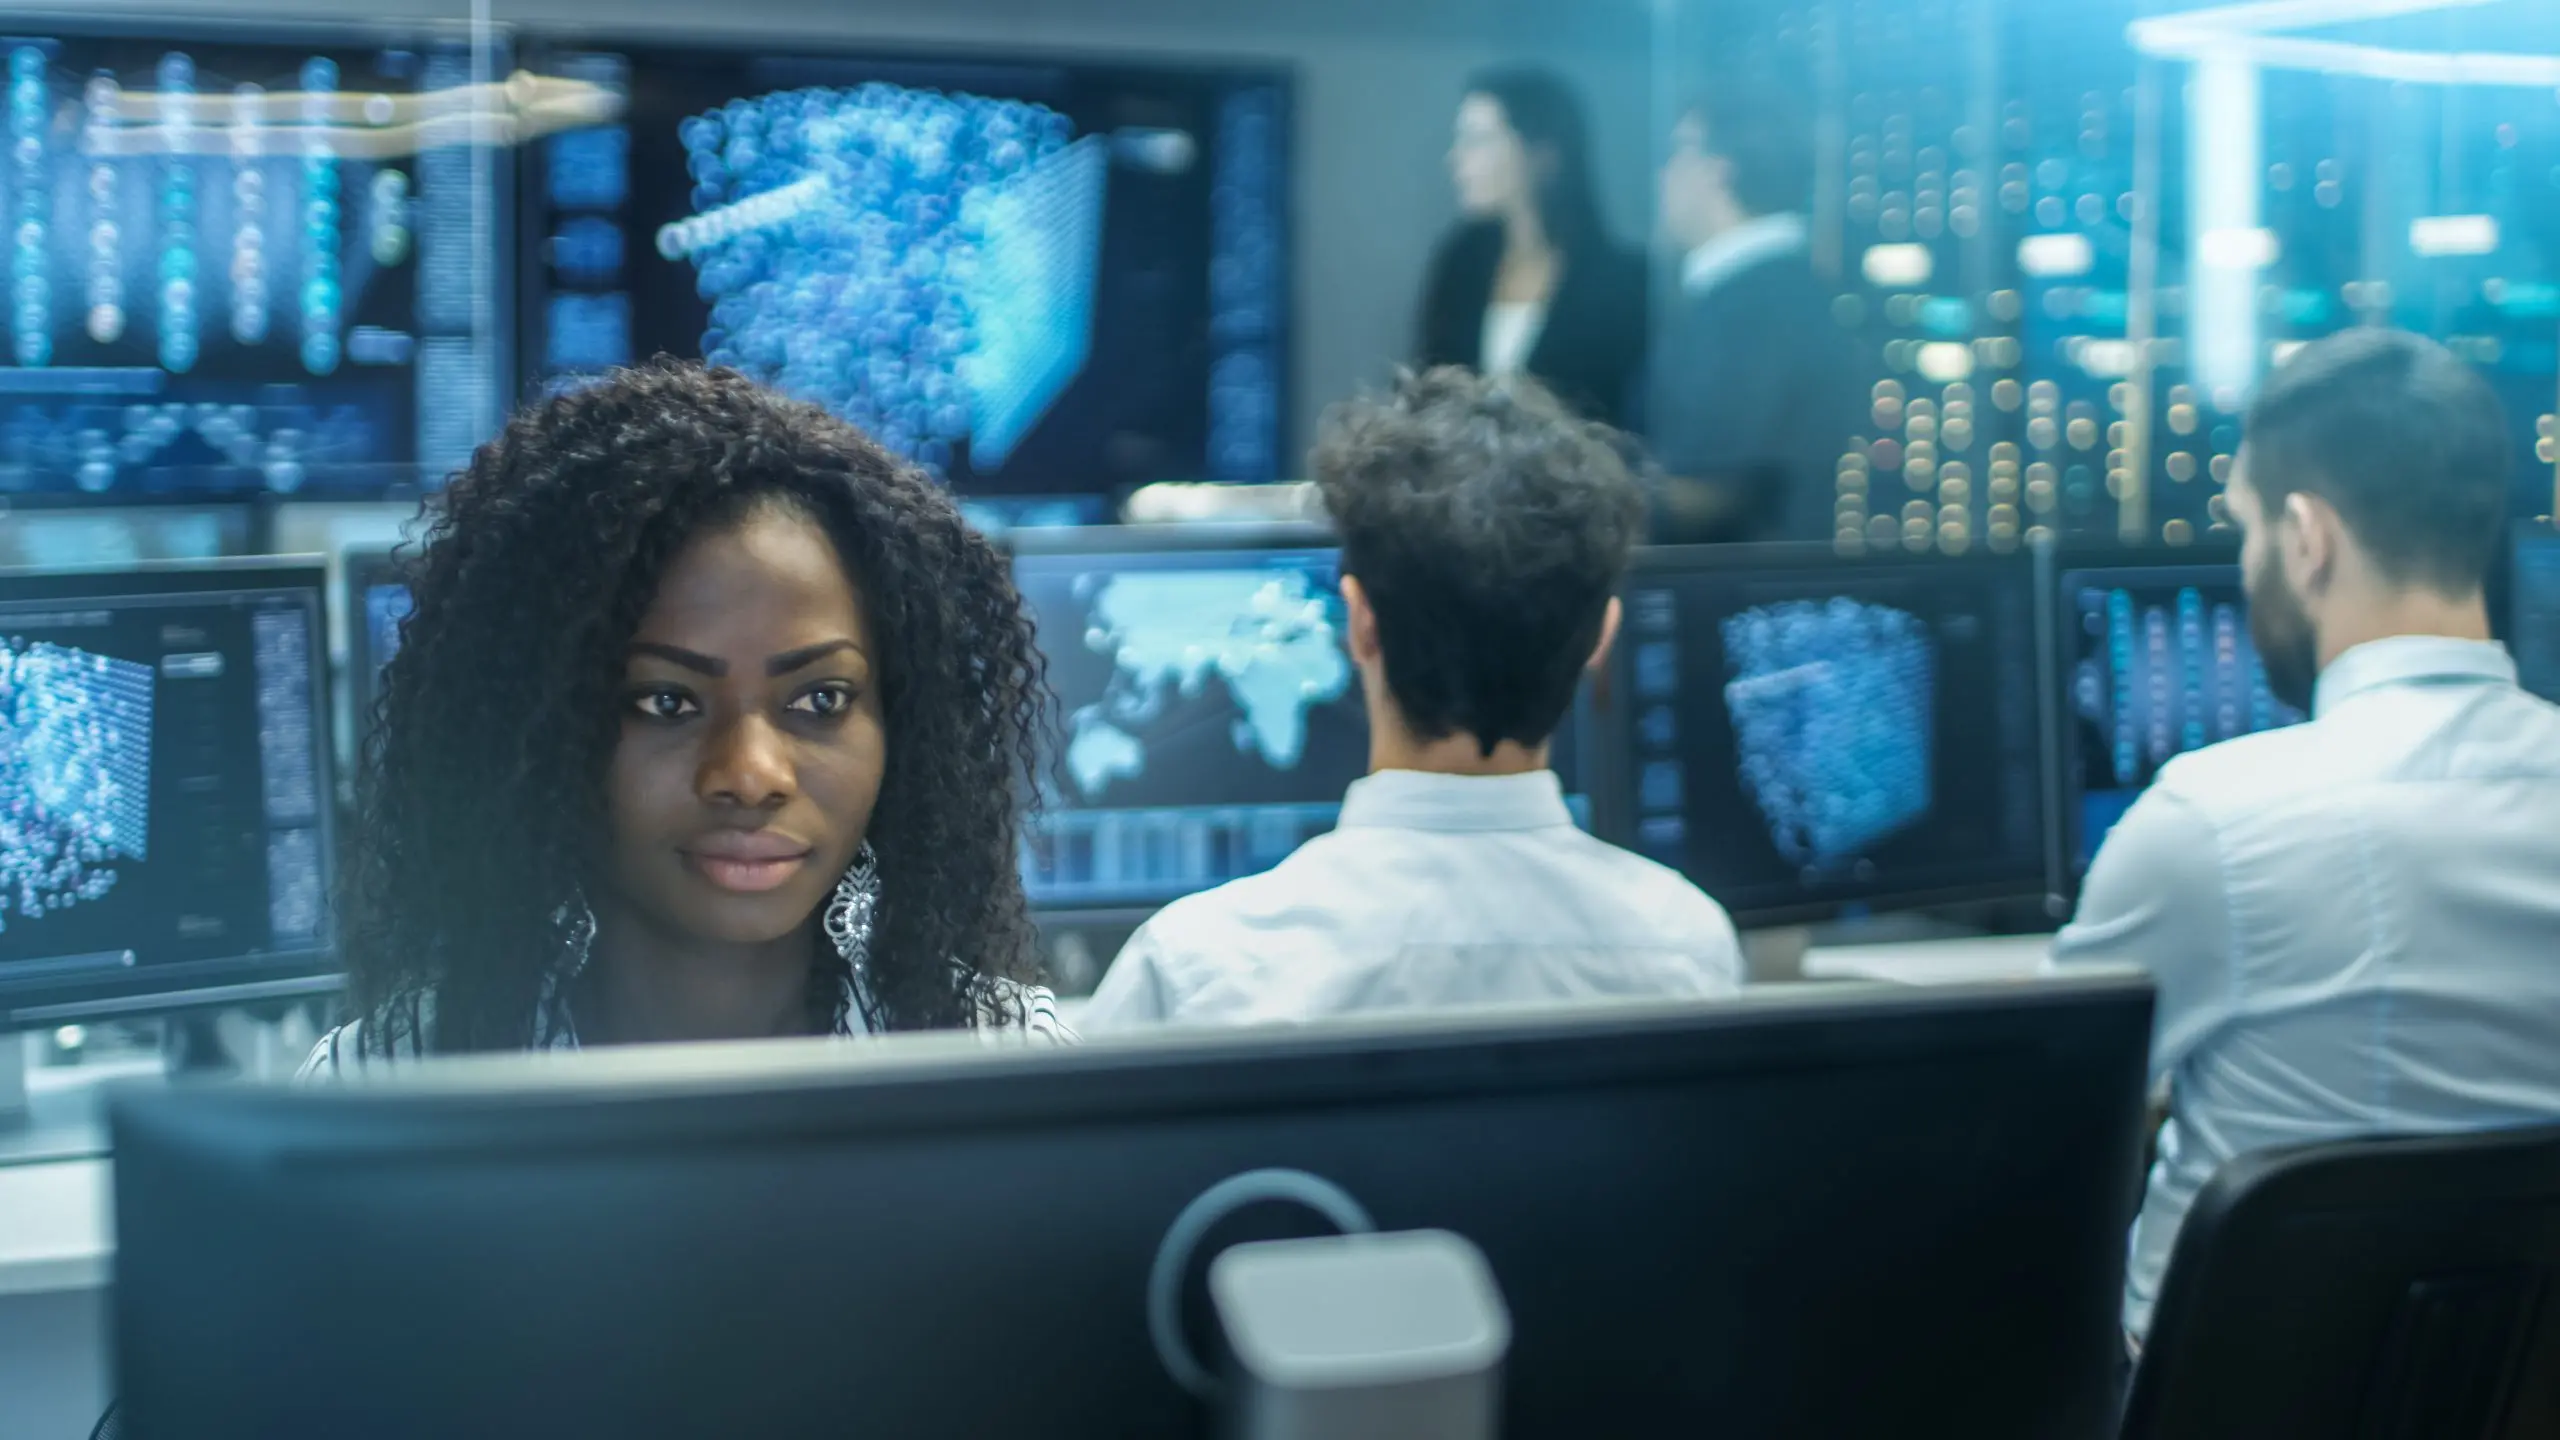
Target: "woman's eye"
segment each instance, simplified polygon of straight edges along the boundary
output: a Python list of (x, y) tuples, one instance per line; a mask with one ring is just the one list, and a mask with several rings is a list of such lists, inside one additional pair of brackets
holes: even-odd
[(792, 709), (821, 718), (834, 718), (847, 712), (853, 707), (855, 696), (849, 686), (831, 685), (814, 689), (792, 701)]
[(690, 697), (677, 690), (652, 690), (636, 695), (631, 703), (643, 718), (658, 720), (671, 720), (683, 718), (692, 713), (696, 707)]

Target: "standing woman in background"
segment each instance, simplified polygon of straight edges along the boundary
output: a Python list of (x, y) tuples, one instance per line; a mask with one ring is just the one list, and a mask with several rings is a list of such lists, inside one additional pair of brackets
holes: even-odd
[(1459, 108), (1449, 161), (1463, 218), (1434, 254), (1423, 307), (1418, 365), (1460, 365), (1494, 377), (1527, 373), (1589, 418), (1622, 424), (1646, 348), (1647, 271), (1642, 253), (1616, 245), (1602, 220), (1591, 177), (1588, 126), (1580, 100), (1562, 79), (1546, 71), (1521, 69), (1489, 72), (1471, 82)]

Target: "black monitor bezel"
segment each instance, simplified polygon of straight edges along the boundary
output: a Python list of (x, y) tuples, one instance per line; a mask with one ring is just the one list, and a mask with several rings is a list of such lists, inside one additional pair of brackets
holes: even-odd
[(2066, 576), (2090, 569), (2167, 570), (2230, 566), (2238, 578), (2242, 543), (2237, 536), (2210, 535), (2193, 543), (2177, 546), (2094, 540), (2066, 540), (2038, 548), (2039, 609), (2047, 618), (2041, 661), (2047, 776), (2047, 909), (2058, 918), (2067, 918), (2076, 908), (2085, 875), (2072, 859), (2076, 848), (2077, 748), (2071, 719), (2071, 676), (2078, 657), (2063, 625), (2071, 603), (2063, 587)]
[(209, 561), (53, 569), (0, 569), (0, 602), (134, 595), (186, 595), (254, 589), (301, 591), (310, 599), (312, 624), (312, 732), (320, 800), (317, 829), (331, 911), (319, 946), (267, 955), (210, 959), (78, 978), (14, 980), (0, 964), (0, 1031), (99, 1019), (319, 995), (339, 988), (342, 964), (335, 933), (334, 882), (337, 862), (336, 757), (329, 741), (332, 707), (326, 660), (330, 590), (323, 558), (258, 556)]
[[(2004, 552), (1981, 549), (1954, 555), (1936, 552), (1849, 550), (1821, 543), (1690, 544), (1639, 548), (1631, 561), (1625, 588), (1632, 591), (1648, 575), (1705, 571), (1726, 574), (1832, 567), (1853, 571), (1862, 568), (1959, 568), (1984, 573), (2015, 569), (2032, 588), (2035, 557), (2025, 548)], [(1726, 908), (1738, 927), (1747, 929), (1818, 924), (1854, 916), (2036, 899), (2045, 889), (2044, 865), (2031, 863), (2014, 876), (1965, 885), (1925, 887), (1840, 899), (1806, 899), (1793, 903)], [(1617, 702), (1631, 687), (1632, 648), (1622, 636), (1606, 664), (1601, 698), (1593, 704), (1587, 755), (1604, 766), (1591, 783), (1600, 836), (1625, 848), (1634, 846), (1631, 710)], [(2045, 613), (2043, 602), (2030, 587), (2030, 620)], [(2037, 739), (2040, 763), (2047, 763), (2047, 747), (2040, 727)], [(2050, 851), (2050, 834), (2040, 837), (2039, 851)], [(2040, 814), (2039, 829), (2049, 831), (2049, 820)]]

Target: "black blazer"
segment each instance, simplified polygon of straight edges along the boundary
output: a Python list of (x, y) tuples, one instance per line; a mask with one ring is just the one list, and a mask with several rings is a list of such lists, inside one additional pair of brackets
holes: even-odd
[[(1542, 330), (1524, 368), (1585, 416), (1618, 425), (1625, 421), (1646, 352), (1647, 265), (1641, 255), (1604, 242), (1566, 255)], [(1462, 224), (1437, 246), (1426, 285), (1417, 355), (1419, 364), (1481, 368), (1482, 325), (1493, 294), (1505, 238), (1499, 221)]]
[(1865, 408), (1864, 379), (1851, 344), (1831, 315), (1832, 294), (1801, 253), (1775, 255), (1728, 276), (1704, 294), (1679, 296), (1655, 344), (1642, 427), (1656, 460), (1667, 474), (1738, 486), (1750, 502), (1729, 534), (1664, 538), (1831, 540), (1838, 461)]

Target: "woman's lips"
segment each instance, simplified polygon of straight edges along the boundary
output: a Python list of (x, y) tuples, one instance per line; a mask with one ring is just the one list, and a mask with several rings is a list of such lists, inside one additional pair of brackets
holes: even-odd
[(687, 864), (716, 887), (737, 893), (751, 894), (767, 892), (782, 886), (796, 876), (811, 856), (808, 848), (786, 838), (755, 832), (729, 832), (708, 837), (682, 852)]
[(742, 894), (764, 893), (780, 887), (794, 877), (806, 863), (807, 856), (768, 860), (735, 860), (688, 853), (688, 864), (718, 888)]

